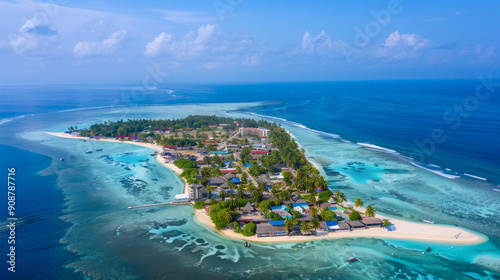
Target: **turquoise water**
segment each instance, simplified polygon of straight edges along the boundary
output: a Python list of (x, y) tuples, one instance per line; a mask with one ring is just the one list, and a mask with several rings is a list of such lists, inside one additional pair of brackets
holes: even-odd
[[(169, 206), (128, 210), (128, 206), (171, 201), (173, 194), (180, 193), (182, 184), (179, 178), (156, 162), (149, 154), (152, 150), (125, 144), (62, 139), (35, 132), (22, 136), (37, 142), (44, 138), (43, 144), (64, 151), (66, 160), (52, 163), (53, 167), (66, 166), (59, 173), (59, 185), (65, 192), (70, 210), (63, 220), (73, 224), (62, 240), (70, 251), (82, 256), (67, 266), (88, 276), (110, 278), (140, 278), (177, 277), (232, 278), (305, 279), (309, 278), (354, 279), (486, 279), (499, 272), (500, 255), (496, 243), (498, 236), (492, 217), (498, 214), (498, 196), (491, 195), (491, 189), (481, 186), (485, 183), (464, 178), (450, 179), (418, 167), (387, 153), (370, 150), (356, 144), (343, 142), (328, 135), (315, 134), (306, 129), (284, 123), (306, 150), (308, 156), (325, 168), (323, 172), (333, 188), (337, 188), (346, 193), (349, 200), (360, 197), (384, 214), (416, 221), (426, 216), (434, 216), (438, 223), (454, 224), (475, 230), (490, 237), (492, 241), (476, 246), (456, 246), (433, 244), (433, 253), (421, 255), (430, 243), (364, 238), (322, 241), (293, 244), (255, 244), (249, 249), (244, 247), (240, 241), (224, 238), (194, 221), (192, 206)], [(187, 105), (173, 107), (149, 107), (146, 113), (141, 107), (127, 109), (128, 113), (138, 117), (165, 118), (180, 117), (192, 112), (216, 113), (226, 115), (243, 115), (230, 110), (236, 106), (223, 105), (224, 108)], [(122, 111), (99, 110), (92, 115), (93, 121), (121, 118)], [(354, 253), (361, 257), (362, 263), (346, 264), (345, 260)], [(337, 172), (331, 169), (343, 166), (362, 172), (355, 172), (350, 170)], [(471, 193), (468, 188), (472, 184), (477, 184), (478, 191)], [(85, 154), (86, 150), (98, 148), (104, 151)]]

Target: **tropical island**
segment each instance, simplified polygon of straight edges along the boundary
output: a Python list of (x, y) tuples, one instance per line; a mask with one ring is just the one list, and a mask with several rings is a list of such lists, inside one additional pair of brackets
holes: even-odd
[(305, 153), (288, 131), (277, 124), (262, 120), (257, 121), (252, 119), (193, 115), (182, 119), (162, 120), (144, 120), (110, 121), (94, 124), (84, 130), (71, 126), (65, 133), (49, 133), (60, 137), (107, 141), (116, 141), (145, 146), (155, 149), (157, 158), (160, 162), (177, 173), (185, 182), (184, 194), (177, 194), (174, 203), (192, 203), (199, 222), (229, 237), (252, 241), (281, 242), (312, 240), (324, 238), (363, 237), (395, 238), (456, 243), (479, 243), (485, 241), (483, 237), (466, 230), (448, 226), (416, 223), (383, 217), (376, 214), (376, 210), (369, 204), (365, 209), (361, 198), (355, 198), (353, 203), (348, 201), (345, 194), (329, 185), (314, 163), (306, 158)]

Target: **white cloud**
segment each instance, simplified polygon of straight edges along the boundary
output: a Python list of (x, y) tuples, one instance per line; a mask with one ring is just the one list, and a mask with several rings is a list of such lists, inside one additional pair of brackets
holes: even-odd
[(217, 25), (206, 24), (199, 27), (196, 33), (192, 31), (185, 34), (182, 41), (178, 42), (173, 42), (173, 35), (162, 33), (157, 36), (154, 41), (147, 43), (144, 54), (149, 57), (154, 57), (159, 55), (168, 53), (182, 59), (190, 59), (199, 56), (209, 45), (215, 48), (215, 43), (216, 39), (212, 40), (216, 32)]
[(335, 44), (330, 37), (326, 32), (322, 31), (314, 38), (311, 37), (308, 31), (306, 31), (303, 36), (302, 41), (302, 49), (305, 53), (309, 54), (313, 54), (326, 55), (331, 53), (331, 51), (335, 49)]
[(245, 61), (243, 63), (244, 65), (251, 66), (258, 66), (260, 63), (261, 57), (262, 59), (263, 53), (261, 52), (254, 54), (247, 54)]
[(10, 34), (10, 43), (16, 53), (21, 53), (32, 50), (38, 50), (39, 45), (47, 43), (56, 39), (58, 32), (52, 29), (45, 23), (38, 19), (34, 17), (27, 20), (18, 30), (17, 34)]
[(159, 53), (168, 49), (169, 42), (171, 41), (173, 35), (162, 32), (151, 42), (147, 43), (146, 48), (144, 54), (149, 57), (153, 57), (158, 55)]
[(376, 56), (379, 57), (385, 57), (390, 58), (394, 60), (400, 60), (404, 58), (412, 57), (416, 57), (418, 55), (418, 51), (432, 45), (431, 41), (427, 39), (422, 38), (419, 34), (410, 33), (402, 34), (398, 31), (395, 31), (386, 39), (382, 47), (378, 48)]
[(210, 38), (214, 33), (215, 29), (217, 26), (218, 25), (213, 25), (207, 24), (199, 27), (198, 31), (198, 35), (195, 41), (193, 42), (196, 44), (202, 44)]
[(117, 47), (125, 38), (127, 34), (126, 30), (121, 30), (113, 33), (107, 38), (100, 42), (90, 42), (86, 41), (78, 42), (74, 47), (73, 53), (77, 57), (81, 57), (94, 54), (113, 54)]
[(413, 48), (414, 49), (419, 49), (430, 45), (430, 41), (426, 39), (422, 39), (420, 35), (416, 34), (409, 34), (411, 33), (402, 34), (401, 35), (399, 31), (395, 31), (395, 32), (389, 35), (384, 44), (385, 47), (389, 47), (389, 48), (401, 46), (409, 46)]

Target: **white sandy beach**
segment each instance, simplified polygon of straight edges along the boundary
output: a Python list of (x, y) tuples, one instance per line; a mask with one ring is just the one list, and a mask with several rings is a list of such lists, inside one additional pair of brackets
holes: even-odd
[[(412, 222), (376, 215), (381, 219), (387, 219), (396, 225), (396, 230), (390, 232), (385, 229), (379, 228), (372, 228), (356, 230), (352, 231), (332, 232), (325, 236), (301, 236), (263, 237), (259, 238), (255, 236), (247, 237), (228, 229), (224, 230), (217, 230), (209, 217), (204, 210), (195, 210), (195, 216), (197, 222), (229, 238), (254, 242), (270, 243), (291, 242), (302, 242), (323, 239), (352, 238), (362, 237), (371, 238), (378, 238), (382, 239), (386, 238), (434, 242), (454, 244), (479, 244), (487, 241), (486, 237), (472, 232), (465, 229), (452, 226), (429, 224)], [(157, 145), (146, 143), (127, 141), (122, 141), (111, 139), (89, 139), (91, 140), (131, 144), (150, 148), (161, 153), (163, 149)], [(162, 165), (180, 175), (183, 171), (171, 163), (167, 163), (159, 154), (156, 158)], [(57, 133), (45, 132), (48, 134), (59, 137), (73, 139), (90, 140), (86, 137), (76, 137), (62, 133)], [(187, 182), (182, 178), (184, 182), (184, 193), (188, 194)], [(454, 236), (461, 232), (458, 238)]]

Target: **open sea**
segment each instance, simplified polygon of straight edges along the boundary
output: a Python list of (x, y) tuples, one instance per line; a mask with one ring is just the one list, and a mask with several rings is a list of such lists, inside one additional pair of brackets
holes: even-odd
[[(16, 273), (7, 271), (7, 185), (2, 191), (0, 225), (0, 279), (500, 279), (500, 88), (493, 87), (477, 96), (478, 80), (452, 80), (448, 81), (386, 81), (243, 84), (225, 85), (164, 85), (160, 88), (138, 91), (132, 85), (80, 86), (0, 87), (0, 137), (1, 169), (7, 182), (7, 168), (16, 167)], [(149, 155), (150, 149), (130, 145), (56, 138), (43, 132), (62, 132), (70, 126), (86, 127), (93, 123), (108, 120), (148, 118), (181, 118), (190, 114), (211, 114), (273, 120), (288, 129), (305, 149), (308, 157), (320, 166), (332, 189), (340, 189), (351, 202), (358, 197), (382, 214), (416, 222), (431, 217), (438, 223), (467, 228), (488, 237), (486, 243), (471, 246), (368, 238), (358, 238), (297, 243), (254, 244), (246, 249), (241, 241), (224, 238), (195, 221), (192, 206), (167, 206), (128, 210), (128, 206), (172, 201), (175, 194), (182, 192), (182, 181)], [(354, 253), (363, 261), (347, 264), (345, 260)], [(422, 254), (430, 244), (433, 251)]]

